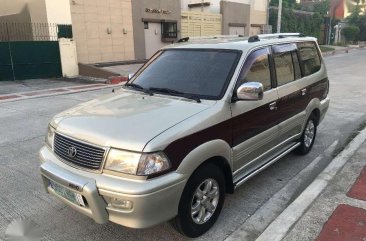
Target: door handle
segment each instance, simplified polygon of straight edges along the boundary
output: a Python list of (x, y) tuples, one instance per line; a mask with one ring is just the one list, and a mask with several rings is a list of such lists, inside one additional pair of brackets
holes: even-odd
[(277, 103), (275, 102), (273, 102), (269, 104), (269, 107), (271, 111), (273, 110), (277, 110)]
[(306, 87), (305, 89), (303, 89), (301, 90), (301, 94), (302, 96), (306, 95), (307, 91)]

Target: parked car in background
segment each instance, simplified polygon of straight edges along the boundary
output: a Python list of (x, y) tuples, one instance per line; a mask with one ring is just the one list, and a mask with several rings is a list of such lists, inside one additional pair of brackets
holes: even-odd
[(210, 229), (220, 215), (226, 193), (231, 193), (250, 178), (292, 151), (305, 155), (311, 150), (316, 137), (317, 127), (324, 117), (329, 105), (328, 91), (329, 83), (326, 69), (315, 38), (301, 37), (297, 34), (254, 35), (248, 39), (239, 38), (184, 39), (157, 52), (121, 89), (61, 113), (54, 117), (49, 125), (45, 145), (40, 151), (40, 170), (46, 190), (74, 209), (92, 218), (98, 223), (114, 222), (130, 228), (146, 228), (169, 220), (179, 232), (189, 237), (198, 237)]

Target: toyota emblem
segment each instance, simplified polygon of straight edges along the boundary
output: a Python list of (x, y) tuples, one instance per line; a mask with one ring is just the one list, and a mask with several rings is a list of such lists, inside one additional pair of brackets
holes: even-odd
[(73, 147), (69, 147), (67, 151), (68, 156), (72, 158), (74, 158), (75, 157), (77, 153), (77, 149), (76, 148), (72, 146)]

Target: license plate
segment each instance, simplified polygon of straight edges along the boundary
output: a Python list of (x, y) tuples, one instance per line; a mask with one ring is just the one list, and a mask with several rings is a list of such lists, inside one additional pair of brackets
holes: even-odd
[(62, 197), (63, 197), (71, 202), (81, 206), (85, 207), (85, 204), (82, 195), (75, 193), (68, 189), (50, 180), (50, 184), (52, 188), (56, 193)]

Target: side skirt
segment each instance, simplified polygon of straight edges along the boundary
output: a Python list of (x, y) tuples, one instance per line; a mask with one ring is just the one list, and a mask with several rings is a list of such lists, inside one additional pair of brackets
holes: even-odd
[(291, 143), (288, 145), (275, 155), (268, 159), (269, 160), (252, 172), (243, 176), (244, 177), (239, 178), (239, 180), (235, 183), (234, 184), (234, 189), (238, 188), (240, 186), (253, 177), (257, 174), (265, 169), (292, 151), (301, 144), (298, 142), (294, 143)]

